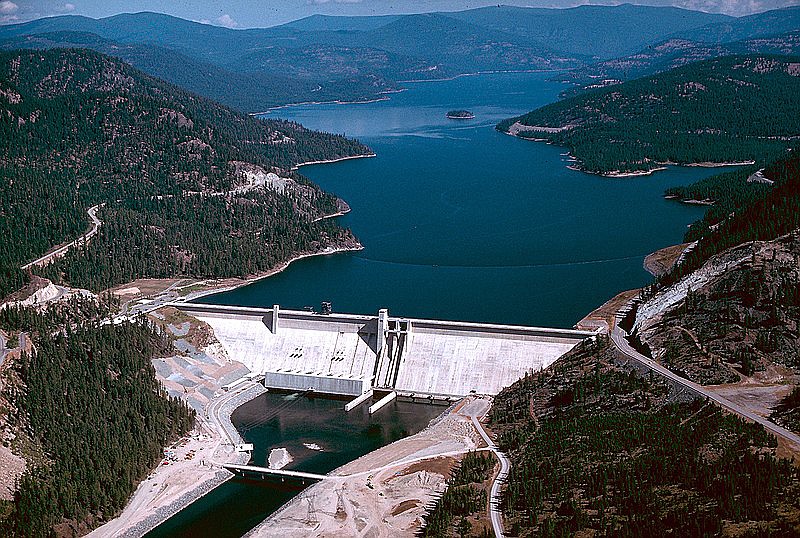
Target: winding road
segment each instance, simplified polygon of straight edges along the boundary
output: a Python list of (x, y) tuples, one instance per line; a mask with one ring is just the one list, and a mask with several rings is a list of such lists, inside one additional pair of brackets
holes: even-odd
[(26, 270), (33, 266), (37, 266), (45, 264), (55, 257), (63, 256), (69, 249), (77, 245), (86, 244), (97, 232), (103, 223), (96, 216), (98, 209), (104, 204), (99, 204), (88, 209), (87, 213), (92, 222), (92, 227), (90, 230), (73, 241), (54, 250), (37, 259), (22, 266), (21, 269)]
[(725, 410), (734, 413), (747, 420), (760, 424), (770, 432), (794, 446), (796, 452), (800, 453), (800, 436), (750, 411), (703, 387), (676, 374), (649, 358), (636, 351), (630, 344), (626, 338), (627, 334), (618, 326), (618, 319), (617, 317), (610, 335), (613, 343), (620, 352), (627, 357), (641, 363), (652, 371), (677, 383), (689, 391), (714, 402)]
[(497, 446), (485, 430), (480, 422), (479, 417), (485, 415), (489, 408), (489, 403), (485, 400), (476, 400), (475, 405), (478, 401), (486, 404), (480, 409), (474, 409), (468, 415), (471, 419), (474, 426), (488, 446), (488, 450), (492, 451), (501, 463), (501, 470), (495, 478), (492, 484), (489, 497), (489, 506), (490, 518), (495, 536), (498, 538), (505, 538), (502, 519), (502, 513), (500, 510), (500, 489), (502, 485), (507, 479), (510, 468), (510, 462), (506, 456), (499, 450)]

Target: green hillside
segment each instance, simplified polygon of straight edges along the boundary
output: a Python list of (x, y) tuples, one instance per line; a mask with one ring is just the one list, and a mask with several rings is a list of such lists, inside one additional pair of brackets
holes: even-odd
[[(350, 235), (329, 220), (315, 221), (319, 216), (340, 210), (339, 201), (289, 170), (298, 163), (369, 153), (367, 147), (343, 137), (313, 132), (291, 122), (258, 120), (235, 112), (146, 75), (120, 61), (88, 50), (61, 49), (48, 51), (0, 53), (0, 232), (6, 240), (0, 246), (0, 296), (5, 296), (22, 285), (25, 277), (19, 267), (60, 243), (74, 239), (88, 227), (86, 208), (105, 203), (98, 216), (106, 224), (84, 250), (74, 250), (44, 270), (51, 278), (98, 290), (141, 276), (238, 276), (264, 271), (294, 255), (354, 241)], [(282, 187), (234, 191), (246, 183), (248, 170), (265, 176), (268, 171), (293, 180)]]
[(800, 61), (792, 57), (751, 55), (726, 57), (691, 64), (668, 72), (587, 93), (545, 106), (522, 116), (503, 121), (496, 128), (523, 138), (544, 140), (567, 147), (577, 160), (576, 166), (585, 171), (606, 175), (649, 172), (667, 163), (685, 164), (753, 161), (762, 162), (782, 152), (792, 139), (800, 134)]

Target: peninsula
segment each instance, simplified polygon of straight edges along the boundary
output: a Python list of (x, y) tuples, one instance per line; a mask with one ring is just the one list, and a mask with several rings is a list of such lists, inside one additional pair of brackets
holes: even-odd
[[(779, 155), (800, 132), (795, 120), (800, 114), (800, 79), (797, 59), (763, 54), (725, 57), (690, 64), (670, 71), (588, 92), (547, 105), (521, 116), (505, 120), (497, 125), (498, 130), (521, 138), (547, 142), (567, 147), (576, 160), (569, 165), (582, 171), (610, 177), (643, 175), (669, 164), (715, 166), (756, 162)], [(716, 113), (721, 103), (738, 113)]]

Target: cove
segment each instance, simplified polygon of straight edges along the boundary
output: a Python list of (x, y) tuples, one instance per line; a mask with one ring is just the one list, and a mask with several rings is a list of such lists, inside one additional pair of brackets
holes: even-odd
[[(332, 301), (334, 311), (365, 314), (385, 307), (398, 316), (561, 327), (569, 327), (617, 292), (650, 283), (651, 278), (642, 267), (644, 256), (657, 249), (680, 242), (688, 224), (701, 217), (705, 209), (662, 199), (665, 187), (687, 184), (719, 172), (713, 169), (675, 167), (646, 177), (608, 179), (567, 169), (565, 148), (517, 139), (493, 130), (498, 121), (556, 100), (563, 85), (548, 80), (553, 73), (509, 73), (462, 77), (446, 81), (407, 84), (408, 91), (392, 95), (389, 100), (367, 104), (298, 106), (272, 110), (267, 116), (297, 121), (308, 127), (358, 138), (375, 150), (377, 157), (302, 167), (300, 171), (322, 187), (346, 200), (353, 210), (338, 222), (352, 229), (365, 247), (363, 251), (302, 259), (280, 274), (231, 291), (204, 297), (201, 302), (247, 306), (318, 307), (321, 301)], [(455, 121), (444, 117), (451, 109), (469, 109), (476, 119)]]

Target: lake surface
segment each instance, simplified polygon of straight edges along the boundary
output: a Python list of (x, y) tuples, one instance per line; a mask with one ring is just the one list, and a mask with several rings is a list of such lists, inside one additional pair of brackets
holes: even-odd
[[(496, 122), (555, 100), (563, 85), (547, 81), (548, 73), (475, 75), (448, 81), (408, 84), (408, 91), (391, 95), (389, 101), (352, 105), (310, 105), (273, 110), (267, 117), (292, 119), (312, 128), (359, 138), (376, 152), (378, 157), (303, 167), (301, 172), (326, 189), (348, 201), (353, 211), (340, 219), (342, 225), (351, 228), (366, 248), (362, 251), (296, 261), (281, 274), (229, 292), (206, 297), (200, 301), (247, 306), (319, 307), (320, 301), (332, 301), (334, 311), (367, 314), (384, 307), (401, 316), (562, 327), (569, 327), (617, 292), (644, 285), (652, 280), (642, 267), (643, 257), (656, 249), (680, 242), (688, 224), (702, 216), (705, 209), (663, 200), (664, 188), (695, 181), (718, 172), (712, 169), (674, 168), (645, 177), (609, 179), (567, 169), (564, 148), (509, 137), (494, 130)], [(451, 109), (468, 109), (476, 115), (475, 120), (448, 120), (444, 115)]]
[[(254, 444), (253, 465), (268, 466), (267, 459), (273, 448), (286, 448), (294, 460), (284, 468), (324, 474), (380, 447), (419, 431), (446, 409), (441, 406), (410, 403), (396, 400), (370, 417), (367, 404), (347, 413), (342, 410), (346, 400), (307, 397), (298, 395), (269, 392), (239, 407), (232, 416), (232, 421), (245, 440)], [(304, 488), (299, 482), (291, 482), (233, 479), (218, 487), (147, 534), (147, 538), (177, 537), (192, 538), (238, 538), (253, 528)]]

